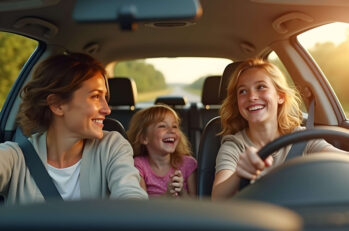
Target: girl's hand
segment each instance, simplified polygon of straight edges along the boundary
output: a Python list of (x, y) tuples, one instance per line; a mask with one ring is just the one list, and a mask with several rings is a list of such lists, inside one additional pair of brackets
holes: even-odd
[(240, 158), (237, 164), (236, 172), (238, 176), (244, 178), (252, 180), (255, 180), (262, 170), (263, 170), (267, 167), (271, 166), (273, 162), (273, 160), (272, 156), (267, 157), (264, 161), (259, 157), (257, 153), (257, 149), (253, 147), (247, 147), (245, 151), (240, 156)]
[(183, 184), (184, 180), (182, 174), (180, 170), (176, 170), (170, 177), (171, 180), (170, 181), (168, 185), (168, 193), (172, 196), (177, 197), (182, 194), (183, 188)]

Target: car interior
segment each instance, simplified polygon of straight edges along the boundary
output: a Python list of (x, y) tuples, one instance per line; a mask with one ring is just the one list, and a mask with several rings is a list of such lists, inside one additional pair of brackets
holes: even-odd
[[(0, 101), (2, 105), (0, 116), (0, 142), (17, 141), (18, 135), (16, 117), (21, 100), (19, 96), (20, 89), (29, 81), (36, 64), (51, 55), (73, 52), (87, 53), (100, 61), (107, 68), (110, 97), (109, 104), (112, 113), (104, 120), (104, 130), (120, 132), (126, 139), (130, 121), (135, 112), (150, 105), (165, 104), (173, 108), (181, 119), (181, 129), (189, 139), (194, 157), (197, 161), (197, 198), (177, 200), (163, 198), (146, 201), (102, 201), (96, 200), (7, 206), (0, 205), (0, 229), (8, 230), (178, 230), (347, 230), (349, 209), (349, 156), (329, 152), (292, 158), (252, 184), (245, 182), (246, 187), (228, 201), (214, 202), (210, 200), (215, 173), (215, 161), (221, 142), (221, 123), (219, 115), (221, 104), (227, 95), (227, 87), (235, 69), (242, 61), (254, 57), (263, 58), (277, 65), (302, 95), (304, 126), (309, 118), (314, 120), (314, 128), (292, 134), (273, 141), (258, 152), (265, 157), (284, 146), (314, 139), (323, 138), (338, 148), (349, 151), (349, 97), (347, 89), (349, 55), (349, 2), (342, 0), (305, 0), (301, 1), (289, 0), (116, 0), (95, 1), (91, 0), (2, 0), (0, 4), (0, 63), (4, 68), (0, 68)], [(135, 75), (116, 73), (117, 67), (125, 62), (151, 59), (156, 58), (173, 60), (188, 57), (225, 59), (228, 63), (216, 73), (207, 73), (203, 76), (197, 100), (193, 101), (180, 94), (169, 94), (177, 86), (168, 84), (166, 93), (156, 95), (146, 100), (141, 99), (145, 93)], [(332, 34), (337, 36), (338, 29), (329, 29), (340, 24), (344, 29), (343, 41), (320, 40)], [(189, 65), (175, 69), (189, 72), (200, 67)], [(32, 41), (10, 42), (12, 34)], [(314, 99), (314, 119), (310, 115), (309, 107)], [(311, 32), (325, 28), (321, 35)], [(4, 49), (11, 44), (12, 50)], [(313, 42), (308, 48), (307, 42)], [(144, 77), (142, 81), (151, 81)]]

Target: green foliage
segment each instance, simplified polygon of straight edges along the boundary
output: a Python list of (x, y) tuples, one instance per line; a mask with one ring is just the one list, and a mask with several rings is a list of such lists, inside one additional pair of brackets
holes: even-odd
[(204, 80), (205, 80), (207, 76), (202, 76), (204, 77), (201, 77), (196, 80), (189, 85), (188, 84), (188, 88), (191, 88), (197, 90), (201, 90), (203, 86)]
[(0, 108), (1, 108), (7, 96), (9, 91), (17, 77), (20, 71), (38, 44), (38, 42), (25, 37), (13, 34), (2, 32), (0, 32)]
[(142, 60), (138, 60), (136, 61), (132, 61), (122, 62), (116, 65), (114, 71), (114, 76), (124, 77), (128, 77), (132, 78), (135, 82), (137, 86), (137, 91), (141, 93), (157, 90), (162, 90), (168, 87), (167, 86), (163, 74), (159, 71), (155, 69), (153, 65), (149, 64)]
[[(325, 43), (318, 43), (309, 51), (318, 64), (321, 68), (331, 85), (335, 91), (337, 96), (343, 105), (349, 105), (349, 92), (347, 89), (347, 83), (349, 79), (349, 67), (348, 69), (349, 61), (349, 37), (347, 37), (346, 41), (337, 45), (329, 42)], [(346, 108), (346, 111), (349, 111), (349, 108)]]

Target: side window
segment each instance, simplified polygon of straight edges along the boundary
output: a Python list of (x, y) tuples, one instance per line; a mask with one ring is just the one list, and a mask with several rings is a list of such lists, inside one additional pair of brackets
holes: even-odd
[[(289, 73), (286, 68), (277, 55), (274, 51), (270, 53), (268, 57), (268, 61), (269, 61), (274, 64), (279, 68), (286, 78), (290, 86), (295, 87), (294, 81), (292, 79)], [(305, 105), (303, 101), (302, 102), (301, 108), (303, 112), (307, 112), (306, 106)]]
[(22, 68), (30, 56), (36, 48), (38, 46), (38, 42), (34, 40), (18, 35), (10, 33), (4, 32), (0, 32), (0, 109), (1, 109), (12, 86), (14, 82), (18, 76)]
[(349, 92), (347, 89), (347, 85), (349, 73), (349, 24), (345, 23), (331, 23), (308, 31), (298, 36), (297, 38), (301, 45), (308, 51), (324, 74), (331, 85), (342, 106), (347, 118), (349, 118)]

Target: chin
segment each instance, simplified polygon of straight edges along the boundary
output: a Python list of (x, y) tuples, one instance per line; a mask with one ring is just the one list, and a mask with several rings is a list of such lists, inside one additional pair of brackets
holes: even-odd
[(92, 134), (88, 134), (84, 137), (87, 139), (102, 139), (104, 135), (102, 130), (101, 132), (97, 132)]

